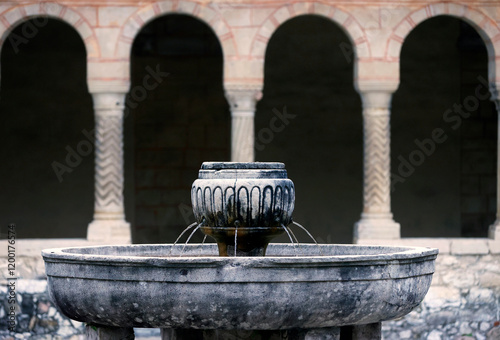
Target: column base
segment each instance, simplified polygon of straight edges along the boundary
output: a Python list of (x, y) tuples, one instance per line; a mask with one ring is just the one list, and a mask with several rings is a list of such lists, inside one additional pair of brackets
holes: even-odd
[(500, 219), (497, 219), (489, 228), (489, 238), (491, 239), (500, 241)]
[(397, 239), (401, 238), (400, 229), (400, 224), (396, 222), (392, 219), (392, 214), (362, 214), (361, 220), (354, 224), (354, 243), (362, 239)]
[(91, 222), (88, 227), (87, 233), (87, 237), (88, 241), (104, 243), (119, 244), (131, 244), (131, 235), (130, 224), (124, 220), (99, 220), (99, 219)]

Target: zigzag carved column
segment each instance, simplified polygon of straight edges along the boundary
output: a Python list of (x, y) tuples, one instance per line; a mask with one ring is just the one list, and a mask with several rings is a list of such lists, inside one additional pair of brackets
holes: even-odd
[(253, 162), (255, 158), (254, 151), (254, 145), (255, 133), (254, 128), (255, 106), (257, 101), (261, 95), (260, 87), (254, 86), (237, 85), (226, 86), (226, 97), (230, 105), (232, 121), (231, 134), (231, 161), (240, 162)]
[(93, 93), (95, 116), (95, 203), (94, 221), (89, 225), (87, 237), (89, 241), (120, 243), (131, 243), (130, 224), (125, 221), (123, 193), (123, 117), (125, 93)]
[(362, 239), (394, 239), (400, 237), (400, 225), (394, 221), (391, 211), (390, 173), (390, 104), (392, 92), (376, 91), (361, 92), (363, 103), (364, 137), (364, 195), (363, 210), (360, 221), (355, 224), (354, 238), (355, 242)]

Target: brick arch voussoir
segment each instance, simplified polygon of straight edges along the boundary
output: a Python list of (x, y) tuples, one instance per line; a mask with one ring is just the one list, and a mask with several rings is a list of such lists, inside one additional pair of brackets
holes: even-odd
[[(41, 3), (21, 5), (11, 8), (0, 14), (0, 47), (4, 44), (12, 30), (19, 25), (22, 25), (32, 19), (43, 18), (57, 19), (63, 21), (77, 31), (85, 46), (88, 60), (100, 57), (100, 48), (94, 30), (84, 17), (75, 10), (54, 2), (39, 2)], [(38, 20), (33, 23), (35, 29), (41, 29), (46, 21), (42, 20)], [(36, 34), (31, 31), (28, 37), (21, 38), (28, 39)]]
[(251, 53), (252, 57), (264, 60), (268, 42), (277, 29), (286, 21), (295, 17), (303, 15), (317, 15), (329, 19), (339, 26), (345, 32), (352, 44), (354, 50), (353, 53), (358, 59), (371, 59), (371, 52), (368, 39), (363, 28), (355, 18), (349, 13), (334, 6), (315, 2), (301, 2), (299, 3), (287, 4), (274, 10), (263, 23), (254, 37), (252, 42)]
[(389, 61), (399, 62), (401, 50), (404, 41), (416, 26), (428, 19), (438, 16), (445, 15), (452, 16), (465, 21), (475, 27), (478, 32), (483, 39), (488, 50), (490, 61), (490, 68), (489, 73), (492, 74), (491, 67), (494, 67), (496, 51), (500, 51), (500, 29), (496, 22), (487, 15), (478, 10), (466, 5), (450, 3), (438, 3), (425, 6), (410, 13), (395, 26), (387, 42), (385, 54), (385, 59)]
[(128, 18), (122, 28), (116, 44), (114, 56), (118, 59), (129, 60), (131, 49), (135, 38), (142, 28), (148, 23), (159, 17), (169, 14), (185, 14), (193, 17), (203, 22), (209, 26), (217, 37), (221, 45), (224, 57), (232, 56), (236, 54), (236, 45), (234, 37), (230, 27), (222, 16), (217, 10), (217, 6), (206, 5), (191, 1), (181, 1), (169, 0), (156, 2), (145, 6), (139, 9)]

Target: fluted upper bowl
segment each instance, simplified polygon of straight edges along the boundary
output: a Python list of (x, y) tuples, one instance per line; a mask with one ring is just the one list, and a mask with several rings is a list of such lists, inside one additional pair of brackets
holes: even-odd
[(289, 179), (283, 163), (271, 162), (204, 162), (199, 172), (199, 178), (192, 184), (191, 197), (194, 215), (197, 221), (213, 228), (281, 228), (290, 224), (294, 207), (295, 193), (293, 182)]

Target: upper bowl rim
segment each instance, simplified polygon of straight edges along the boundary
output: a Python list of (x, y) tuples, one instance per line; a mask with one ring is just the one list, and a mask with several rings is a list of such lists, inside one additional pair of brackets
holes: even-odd
[(280, 170), (285, 169), (285, 164), (280, 162), (203, 162), (200, 169), (203, 170), (222, 170), (226, 169), (241, 170), (246, 170), (273, 169)]

